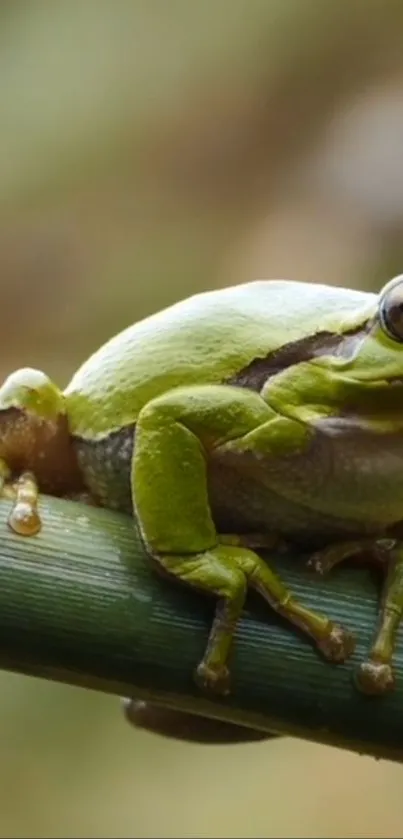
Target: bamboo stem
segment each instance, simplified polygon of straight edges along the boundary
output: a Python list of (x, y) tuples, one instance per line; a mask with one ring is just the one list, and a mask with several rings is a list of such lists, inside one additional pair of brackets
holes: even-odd
[(356, 631), (358, 647), (352, 659), (344, 665), (330, 665), (289, 625), (282, 622), (261, 602), (253, 602), (238, 626), (232, 658), (233, 690), (229, 699), (205, 698), (193, 684), (193, 671), (202, 654), (213, 613), (213, 603), (194, 592), (163, 579), (153, 571), (140, 540), (135, 521), (125, 516), (71, 502), (42, 497), (40, 507), (44, 527), (39, 535), (29, 538), (14, 535), (6, 525), (11, 502), (0, 501), (0, 666), (4, 669), (149, 701), (169, 707), (243, 725), (309, 739), (399, 761), (403, 759), (403, 648), (396, 654), (396, 692), (384, 698), (362, 697), (353, 686), (353, 670), (368, 651), (375, 627), (377, 607), (376, 582), (364, 568), (338, 568), (324, 581), (305, 569), (305, 556), (276, 557), (276, 567), (301, 601)]

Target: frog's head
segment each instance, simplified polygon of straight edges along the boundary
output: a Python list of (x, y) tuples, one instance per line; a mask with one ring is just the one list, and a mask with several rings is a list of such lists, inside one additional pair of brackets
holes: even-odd
[(312, 369), (320, 374), (322, 382), (326, 380), (324, 388), (328, 401), (348, 411), (399, 418), (403, 422), (403, 275), (399, 275), (387, 283), (377, 295), (367, 295), (362, 305), (357, 307), (349, 321), (340, 323), (336, 344), (332, 351), (312, 360)]
[(287, 368), (270, 380), (268, 391), (270, 404), (280, 411), (297, 416), (301, 421), (309, 423), (325, 417), (354, 418), (361, 423), (366, 418), (376, 423), (378, 428), (403, 432), (403, 274), (386, 283), (378, 295), (347, 292), (351, 305), (347, 306), (343, 294), (343, 307), (339, 312), (334, 306), (322, 316), (320, 326), (311, 338), (303, 359)]
[(30, 468), (45, 485), (52, 484), (45, 479), (51, 472), (55, 475), (59, 465), (62, 479), (63, 465), (70, 443), (65, 402), (63, 394), (47, 375), (40, 371), (30, 368), (24, 368), (11, 373), (0, 387), (0, 456), (13, 472)]
[(399, 275), (385, 285), (378, 295), (371, 297), (371, 303), (358, 314), (356, 329), (352, 329), (351, 333), (346, 332), (341, 338), (335, 357), (335, 369), (356, 382), (371, 383), (386, 390), (392, 383), (403, 388), (403, 275)]

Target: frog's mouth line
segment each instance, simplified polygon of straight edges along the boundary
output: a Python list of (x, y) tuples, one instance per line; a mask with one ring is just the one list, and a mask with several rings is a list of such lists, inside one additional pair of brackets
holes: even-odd
[(241, 370), (225, 381), (225, 384), (248, 388), (259, 393), (270, 379), (287, 369), (299, 363), (308, 362), (314, 359), (329, 355), (346, 361), (353, 360), (364, 340), (375, 325), (375, 320), (371, 318), (357, 326), (340, 333), (322, 331), (287, 344), (263, 357), (256, 358)]

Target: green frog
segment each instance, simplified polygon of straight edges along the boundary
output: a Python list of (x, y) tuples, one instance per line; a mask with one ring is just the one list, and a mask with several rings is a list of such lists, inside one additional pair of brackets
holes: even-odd
[[(299, 544), (311, 551), (311, 566), (322, 574), (346, 559), (357, 558), (380, 562), (386, 573), (377, 633), (371, 650), (356, 674), (356, 687), (369, 694), (383, 694), (394, 687), (393, 656), (403, 603), (403, 275), (388, 282), (378, 294), (325, 285), (288, 281), (257, 281), (195, 295), (126, 328), (101, 347), (80, 368), (62, 391), (44, 373), (28, 367), (11, 373), (0, 388), (0, 476), (3, 495), (14, 498), (8, 524), (22, 536), (37, 534), (41, 526), (37, 500), (41, 492), (72, 498), (85, 492), (93, 503), (136, 516), (152, 566), (171, 578), (216, 598), (216, 612), (202, 660), (195, 664), (196, 680), (202, 689), (227, 694), (230, 690), (230, 653), (234, 630), (243, 609), (248, 588), (256, 590), (269, 606), (305, 633), (329, 661), (344, 662), (354, 650), (354, 638), (348, 629), (305, 607), (286, 587), (270, 558), (279, 538)], [(256, 550), (266, 548), (265, 560)]]

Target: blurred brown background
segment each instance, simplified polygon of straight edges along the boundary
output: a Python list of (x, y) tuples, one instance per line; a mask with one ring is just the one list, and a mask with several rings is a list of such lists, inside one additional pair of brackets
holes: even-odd
[[(88, 353), (127, 324), (195, 291), (260, 277), (287, 277), (375, 289), (386, 279), (403, 271), (403, 3), (390, 0), (203, 0), (94, 0), (50, 2), (0, 1), (0, 220), (1, 346), (0, 377), (19, 365), (41, 366), (63, 385)], [(240, 747), (201, 747), (170, 743), (127, 728), (115, 698), (0, 673), (0, 837), (146, 837), (403, 836), (402, 767), (292, 740)]]

